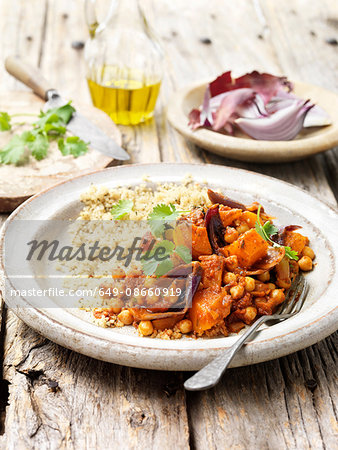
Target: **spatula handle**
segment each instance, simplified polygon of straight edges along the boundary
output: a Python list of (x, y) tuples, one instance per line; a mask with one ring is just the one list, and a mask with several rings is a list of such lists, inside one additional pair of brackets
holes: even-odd
[(48, 82), (42, 75), (39, 70), (22, 61), (19, 57), (13, 56), (8, 56), (5, 61), (5, 65), (6, 69), (10, 74), (30, 88), (39, 96), (43, 99), (46, 99), (46, 92), (51, 89), (51, 85)]

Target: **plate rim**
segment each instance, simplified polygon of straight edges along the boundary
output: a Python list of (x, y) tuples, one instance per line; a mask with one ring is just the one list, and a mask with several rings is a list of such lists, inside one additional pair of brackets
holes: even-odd
[[(262, 174), (248, 170), (225, 166), (211, 164), (195, 163), (168, 163), (138, 164), (131, 164), (92, 171), (92, 172), (80, 175), (69, 180), (62, 181), (42, 191), (29, 199), (17, 208), (9, 217), (4, 224), (1, 230), (0, 241), (1, 248), (6, 231), (11, 222), (19, 213), (28, 204), (51, 190), (55, 190), (60, 186), (78, 179), (89, 177), (102, 172), (122, 170), (137, 166), (143, 168), (166, 165), (169, 166), (187, 166), (187, 170), (194, 166), (203, 167), (207, 166), (212, 169), (216, 167), (238, 172), (247, 172), (254, 176), (266, 178), (272, 181), (288, 185), (294, 189), (299, 190), (318, 201), (322, 203), (336, 215), (338, 210), (333, 205), (313, 194), (286, 181), (277, 179), (268, 175)], [(52, 321), (56, 327), (71, 333), (80, 333), (90, 340), (98, 340), (102, 342), (109, 343), (105, 337), (95, 336), (83, 330), (79, 330), (68, 326), (48, 315), (39, 309), (32, 307), (31, 314), (45, 322)], [(319, 321), (323, 321), (329, 315), (338, 313), (336, 305), (334, 308), (312, 322), (284, 334), (280, 335), (256, 342), (248, 343), (249, 348), (255, 344), (263, 344), (268, 341), (298, 332), (301, 328), (305, 328)], [(144, 349), (150, 349), (153, 351), (164, 351), (159, 348), (146, 346), (144, 341), (143, 346), (136, 344), (118, 342), (118, 345), (128, 348), (132, 347), (139, 350)], [(74, 344), (68, 345), (61, 339), (52, 338), (46, 336), (62, 345), (73, 349), (82, 353), (89, 354), (74, 347)], [(181, 349), (173, 348), (168, 350), (174, 352), (186, 352), (207, 350), (206, 348), (194, 349)], [(332, 333), (332, 326), (327, 330), (322, 331), (319, 339), (315, 338), (314, 343)], [(32, 323), (34, 316), (30, 321), (24, 320), (28, 317), (21, 317), (20, 313), (17, 315), (33, 328), (40, 330), (36, 323)], [(305, 347), (300, 343), (298, 348), (292, 347), (292, 350), (285, 350), (284, 355), (298, 350)], [(212, 350), (217, 351), (228, 348), (221, 344), (212, 347)], [(0, 266), (3, 273), (6, 273), (3, 263), (3, 254), (1, 251), (0, 260)], [(88, 354), (98, 359), (103, 359), (96, 355)], [(284, 356), (282, 351), (277, 357)], [(176, 367), (168, 370), (178, 370)], [(29, 301), (25, 298), (25, 302), (29, 304)], [(139, 363), (134, 367), (141, 367)], [(252, 364), (249, 360), (246, 364)], [(267, 360), (272, 359), (268, 356)], [(42, 334), (47, 335), (43, 331)], [(215, 344), (218, 340), (214, 340)], [(265, 359), (261, 358), (262, 362)]]

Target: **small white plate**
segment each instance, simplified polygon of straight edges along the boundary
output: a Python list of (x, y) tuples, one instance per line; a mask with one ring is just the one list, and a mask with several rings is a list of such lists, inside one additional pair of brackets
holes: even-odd
[[(0, 244), (3, 248), (5, 234), (14, 232), (17, 220), (42, 220), (76, 217), (81, 208), (80, 195), (92, 184), (113, 188), (118, 185), (131, 186), (140, 184), (145, 174), (154, 182), (180, 182), (186, 174), (192, 174), (195, 180), (214, 188), (221, 188), (225, 194), (246, 204), (257, 199), (271, 215), (278, 218), (277, 225), (297, 224), (303, 226), (303, 233), (309, 237), (311, 245), (316, 254), (315, 269), (306, 276), (311, 287), (303, 309), (297, 316), (261, 330), (235, 357), (232, 366), (241, 366), (260, 362), (283, 356), (313, 344), (335, 331), (338, 321), (337, 294), (338, 288), (337, 265), (338, 244), (337, 229), (337, 212), (331, 207), (304, 191), (284, 182), (248, 171), (213, 165), (171, 164), (150, 164), (115, 167), (79, 177), (57, 185), (28, 200), (11, 215), (1, 231)], [(197, 370), (235, 342), (237, 336), (202, 339), (185, 338), (170, 341), (139, 337), (133, 327), (111, 329), (98, 327), (74, 311), (61, 308), (38, 309), (32, 305), (32, 298), (20, 298), (26, 306), (14, 311), (20, 318), (43, 335), (63, 346), (95, 358), (124, 365), (153, 369), (176, 370)], [(20, 286), (20, 281), (11, 283), (7, 280), (7, 292)], [(1, 269), (6, 276), (3, 249), (1, 251)], [(16, 299), (7, 296), (6, 301), (9, 307), (15, 304)], [(31, 238), (27, 229), (27, 239)], [(32, 274), (35, 265), (32, 261)]]
[(233, 136), (209, 130), (204, 128), (193, 130), (188, 126), (188, 115), (193, 108), (197, 108), (201, 105), (207, 83), (200, 83), (184, 88), (172, 96), (167, 109), (167, 116), (171, 125), (188, 140), (205, 149), (222, 156), (241, 161), (271, 163), (292, 161), (301, 159), (327, 150), (338, 145), (338, 94), (314, 85), (297, 82), (294, 83), (294, 93), (301, 98), (308, 99), (322, 107), (330, 116), (332, 124), (327, 126), (306, 128), (292, 141), (269, 141), (255, 140), (240, 132)]

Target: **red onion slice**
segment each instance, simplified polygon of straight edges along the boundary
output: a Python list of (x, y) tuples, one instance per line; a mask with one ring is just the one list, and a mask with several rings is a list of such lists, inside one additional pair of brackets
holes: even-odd
[(306, 102), (298, 102), (277, 112), (270, 116), (257, 119), (250, 119), (238, 118), (235, 122), (241, 129), (251, 137), (258, 140), (284, 141), (293, 139), (301, 131), (307, 112), (315, 105), (309, 105), (307, 100)]

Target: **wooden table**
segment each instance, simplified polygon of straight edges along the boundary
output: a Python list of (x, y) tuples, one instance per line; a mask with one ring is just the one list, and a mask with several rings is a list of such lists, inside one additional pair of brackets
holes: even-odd
[[(183, 392), (182, 383), (188, 374), (138, 370), (97, 361), (62, 348), (37, 334), (3, 307), (1, 334), (3, 378), (1, 382), (1, 444), (9, 449), (26, 448), (52, 449), (63, 448), (140, 448), (183, 449), (187, 448), (276, 449), (337, 449), (337, 358), (334, 335), (312, 347), (283, 358), (249, 367), (229, 370), (220, 384), (212, 390), (199, 393)], [(338, 90), (337, 65), (338, 46), (332, 44), (338, 37), (338, 6), (332, 0), (288, 0), (278, 2), (274, 0), (198, 0), (184, 2), (177, 0), (154, 0), (148, 5), (150, 18), (158, 32), (166, 52), (166, 70), (155, 119), (150, 123), (132, 128), (122, 127), (124, 145), (132, 156), (132, 163), (169, 161), (214, 163), (249, 169), (285, 180), (303, 188), (333, 204), (338, 194), (338, 154), (336, 149), (297, 163), (272, 165), (259, 165), (240, 163), (216, 157), (186, 142), (169, 126), (165, 116), (165, 107), (173, 91), (193, 81), (214, 76), (229, 68), (234, 68), (238, 74), (254, 69), (266, 71), (317, 84), (332, 90)], [(46, 76), (68, 96), (75, 98), (89, 99), (85, 78), (83, 51), (72, 47), (72, 43), (87, 39), (81, 0), (5, 0), (0, 3), (1, 59), (10, 54), (17, 53), (42, 69)], [(1, 90), (25, 89), (7, 74), (2, 67), (0, 71)]]

